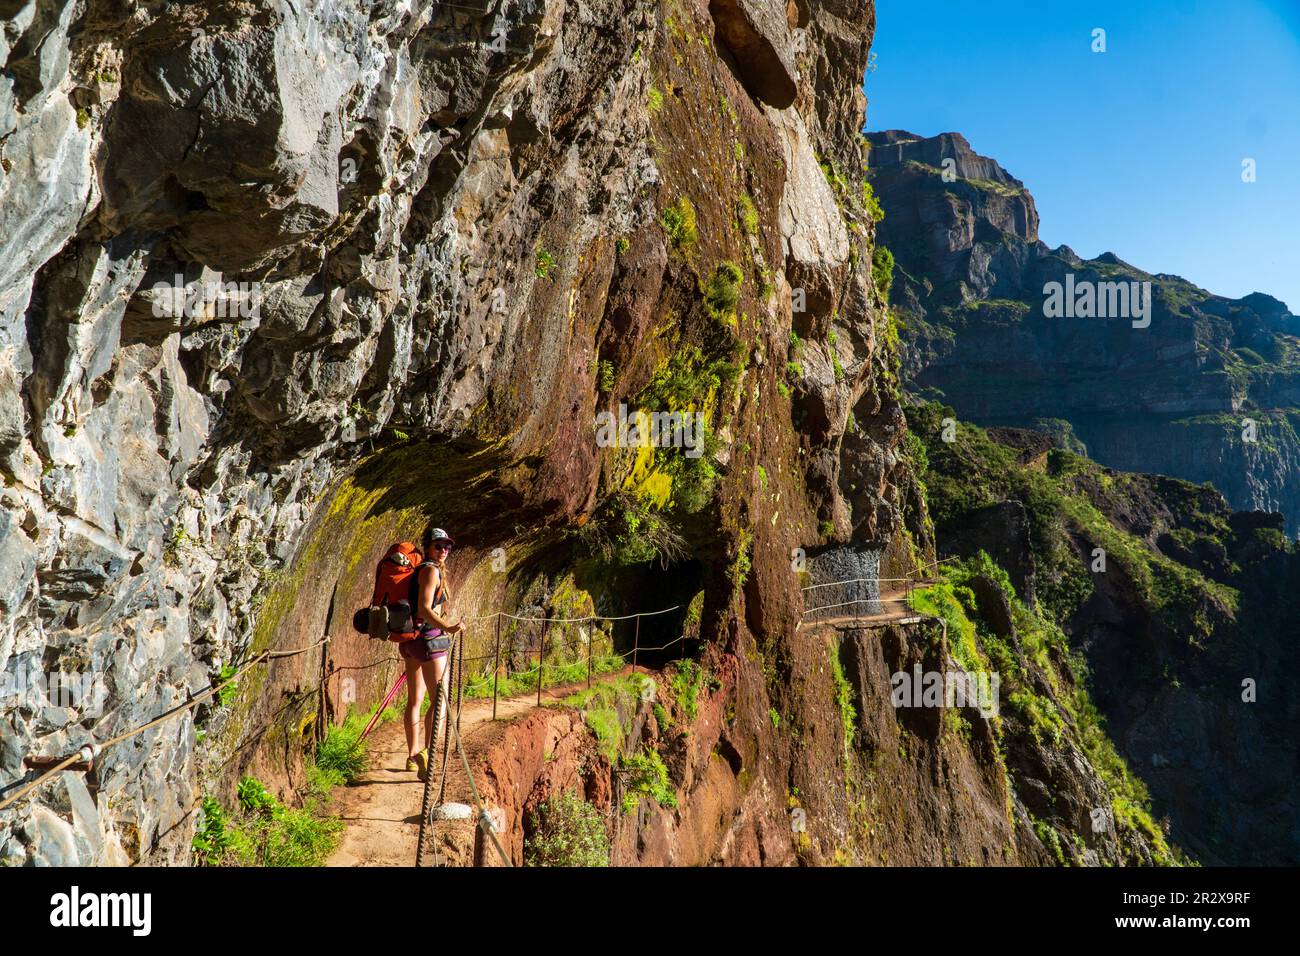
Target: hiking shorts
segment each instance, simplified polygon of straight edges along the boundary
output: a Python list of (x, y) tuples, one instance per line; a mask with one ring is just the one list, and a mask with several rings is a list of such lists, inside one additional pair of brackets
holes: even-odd
[(434, 651), (432, 647), (432, 639), (421, 636), (399, 643), (398, 647), (400, 656), (405, 659), (422, 663), (432, 661), (447, 654), (447, 650)]

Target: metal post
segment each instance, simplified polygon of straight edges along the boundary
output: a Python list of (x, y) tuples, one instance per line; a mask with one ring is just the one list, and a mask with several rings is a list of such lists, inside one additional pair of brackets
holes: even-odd
[(590, 689), (592, 685), (593, 659), (593, 651), (592, 653), (593, 642), (589, 633), (586, 640), (587, 646), (588, 667), (587, 682), (587, 688)]
[(496, 721), (497, 715), (498, 679), (500, 668), (501, 634), (501, 614), (497, 611), (496, 620), (496, 633), (493, 682), (493, 709), (492, 720)]
[(634, 645), (633, 652), (633, 670), (635, 674), (637, 671), (637, 656), (639, 645), (639, 627), (640, 617), (639, 615), (635, 617)]
[(547, 631), (543, 628), (540, 640), (539, 657), (538, 683), (537, 702), (537, 706), (540, 708), (543, 682), (544, 653), (545, 649), (545, 635)]

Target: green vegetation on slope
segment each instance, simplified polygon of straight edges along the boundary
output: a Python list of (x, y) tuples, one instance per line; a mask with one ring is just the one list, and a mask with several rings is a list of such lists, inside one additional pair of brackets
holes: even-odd
[[(983, 551), (947, 570), (941, 583), (915, 595), (915, 607), (946, 622), (954, 658), (966, 669), (1000, 673), (1005, 712), (993, 725), (1003, 748), (1008, 725), (1027, 734), (1032, 747), (1078, 746), (1109, 790), (1111, 812), (1124, 854), (1139, 859), (1135, 841), (1122, 839), (1125, 833), (1141, 834), (1158, 863), (1184, 863), (1180, 850), (1171, 847), (1152, 815), (1149, 792), (1117, 752), (1088, 690), (1089, 674), (1083, 656), (1072, 651), (1064, 630), (1094, 601), (1119, 603), (1135, 627), (1160, 635), (1161, 645), (1200, 648), (1221, 628), (1233, 628), (1240, 596), (1230, 583), (1240, 545), (1228, 525), (1225, 506), (1213, 491), (1172, 479), (1112, 472), (1076, 454), (1053, 447), (1049, 438), (1022, 431), (989, 431), (958, 420), (952, 409), (933, 403), (908, 409), (909, 423), (919, 446), (911, 449), (940, 540), (959, 538), (983, 508), (1009, 502), (1023, 503), (1036, 604), (1030, 607), (1016, 592), (1010, 575)], [(1015, 640), (992, 631), (975, 595), (993, 581), (1005, 597)], [(1008, 527), (1003, 546), (1017, 553), (1015, 533)], [(1157, 683), (1167, 680), (1156, 670), (1149, 676)], [(1067, 844), (1060, 858), (1072, 858)], [(1051, 823), (1035, 820), (1039, 831)]]
[(1089, 569), (1096, 547), (1104, 550), (1107, 567), (1119, 571), (1133, 582), (1148, 613), (1169, 627), (1182, 630), (1191, 622), (1190, 641), (1207, 637), (1214, 614), (1231, 614), (1237, 603), (1236, 591), (1172, 560), (1108, 519), (1103, 512), (1129, 480), (1075, 454), (1055, 449), (1048, 452), (1045, 467), (1031, 467), (1018, 461), (1017, 450), (994, 440), (985, 430), (965, 422), (956, 423), (954, 441), (943, 441), (944, 419), (957, 419), (951, 408), (932, 403), (908, 409), (909, 426), (925, 444), (927, 468), (923, 475), (930, 514), (937, 527), (957, 523), (979, 508), (1009, 499), (1024, 503), (1030, 523), (1030, 544), (1037, 567), (1036, 590), (1052, 621), (1065, 622), (1094, 591)]
[[(1130, 851), (1130, 842), (1122, 838), (1126, 831), (1139, 832), (1150, 842), (1156, 865), (1175, 865), (1185, 862), (1176, 849), (1170, 847), (1160, 826), (1153, 819), (1148, 790), (1117, 752), (1086, 689), (1087, 667), (1081, 655), (1072, 652), (1060, 627), (1041, 612), (1030, 608), (1017, 595), (1008, 574), (982, 551), (975, 557), (947, 567), (940, 582), (913, 594), (914, 607), (946, 622), (952, 655), (965, 671), (1000, 674), (1002, 699), (1010, 706), (1011, 714), (1038, 746), (1062, 747), (1068, 736), (1085, 754), (1109, 792), (1111, 813), (1124, 851)], [(976, 578), (994, 582), (1009, 606), (1016, 640), (996, 634), (987, 624), (971, 585)], [(1066, 858), (1049, 823), (1036, 820), (1037, 834), (1062, 863)], [(999, 716), (992, 723), (1004, 764), (1008, 763), (1008, 723)], [(1035, 676), (1046, 678), (1046, 693)]]
[(599, 811), (574, 793), (566, 791), (541, 802), (531, 818), (532, 834), (525, 842), (525, 863), (530, 866), (571, 867), (604, 867), (609, 865), (610, 845)]

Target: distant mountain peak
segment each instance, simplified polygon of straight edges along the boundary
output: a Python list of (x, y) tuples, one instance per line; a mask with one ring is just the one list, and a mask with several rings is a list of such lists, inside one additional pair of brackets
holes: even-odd
[(1009, 173), (994, 159), (978, 154), (960, 132), (947, 132), (926, 138), (900, 129), (864, 134), (871, 146), (870, 165), (876, 167), (901, 164), (910, 161), (921, 163), (943, 170), (945, 160), (952, 160), (951, 169), (962, 179), (989, 181), (1016, 189), (1024, 189), (1024, 184)]

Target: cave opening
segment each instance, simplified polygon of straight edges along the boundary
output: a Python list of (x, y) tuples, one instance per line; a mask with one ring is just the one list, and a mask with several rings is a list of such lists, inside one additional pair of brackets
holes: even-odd
[(676, 561), (619, 566), (608, 572), (594, 593), (600, 595), (598, 613), (612, 617), (639, 614), (643, 617), (612, 621), (613, 649), (631, 663), (634, 647), (638, 666), (660, 667), (672, 661), (698, 654), (699, 599), (703, 594), (705, 569), (697, 558), (684, 558)]

